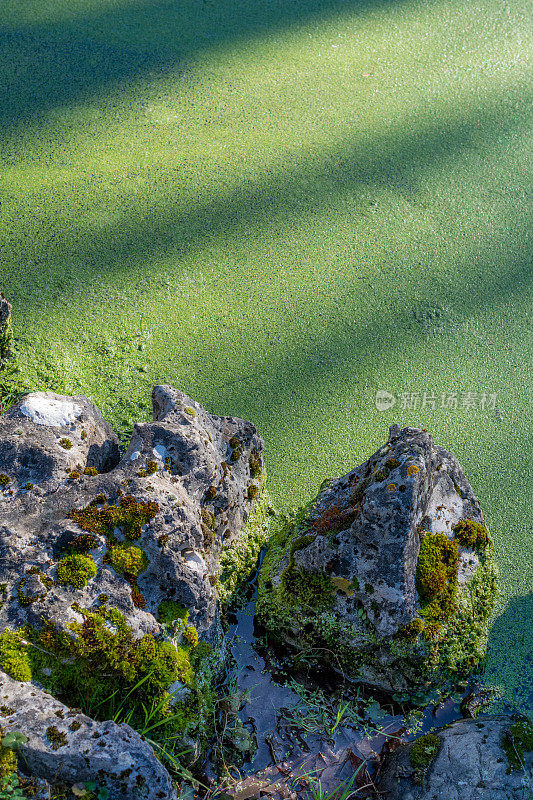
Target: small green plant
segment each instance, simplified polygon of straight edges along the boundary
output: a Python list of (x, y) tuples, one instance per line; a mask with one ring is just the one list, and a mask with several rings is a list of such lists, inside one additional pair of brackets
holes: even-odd
[(354, 785), (360, 772), (366, 767), (366, 761), (362, 761), (355, 770), (350, 779), (342, 782), (336, 787), (332, 791), (328, 791), (322, 787), (321, 780), (315, 777), (315, 771), (312, 771), (298, 775), (292, 783), (293, 788), (296, 784), (306, 783), (307, 787), (306, 791), (307, 795), (307, 800), (349, 800), (357, 793), (357, 789)]
[(71, 787), (72, 794), (76, 797), (83, 798), (86, 800), (108, 800), (110, 793), (106, 787), (102, 787), (93, 781), (77, 784)]
[(26, 800), (26, 796), (21, 786), (20, 785), (18, 776), (15, 772), (0, 779), (0, 800)]
[(28, 741), (27, 737), (19, 731), (11, 731), (2, 736), (0, 743), (0, 800), (8, 800), (8, 798), (25, 798), (25, 795), (20, 786), (17, 771), (17, 763), (16, 750)]

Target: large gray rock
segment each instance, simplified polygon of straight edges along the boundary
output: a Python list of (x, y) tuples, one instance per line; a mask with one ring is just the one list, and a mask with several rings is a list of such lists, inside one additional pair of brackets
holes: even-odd
[[(141, 649), (118, 650), (101, 668), (105, 696), (114, 692), (109, 663), (120, 677), (126, 676), (130, 659), (140, 671), (131, 681), (148, 674), (155, 647), (174, 648), (175, 669), (165, 655), (156, 674), (174, 674), (167, 687), (172, 705), (182, 704), (184, 743), (194, 748), (189, 729), (200, 738), (210, 713), (201, 695), (225, 656), (218, 596), (228, 597), (235, 586), (237, 574), (251, 568), (266, 537), (266, 495), (262, 492), (264, 479), (261, 439), (252, 423), (232, 417), (215, 417), (186, 395), (166, 385), (153, 389), (153, 422), (136, 425), (125, 455), (120, 459), (117, 437), (95, 406), (83, 396), (64, 397), (50, 393), (29, 394), (0, 418), (0, 632), (22, 630), (14, 654), (11, 633), (0, 636), (0, 663), (13, 678), (25, 679), (30, 669), (33, 684), (19, 685), (21, 697), (40, 698), (39, 717), (32, 728), (29, 712), (19, 712), (12, 726), (37, 738), (50, 714), (45, 705), (50, 701), (39, 689), (59, 686), (59, 699), (72, 704), (65, 686), (74, 686), (60, 671), (74, 660), (67, 642), (80, 641), (83, 654), (108, 630), (118, 643), (122, 624)], [(130, 730), (111, 725), (109, 750), (93, 742), (82, 748), (82, 737), (68, 734), (70, 745), (58, 755), (68, 754), (70, 775), (81, 758), (94, 777), (109, 752), (109, 764), (126, 759)], [(55, 781), (49, 749), (39, 762), (39, 743), (30, 738), (31, 760), (41, 776)], [(205, 643), (201, 671), (193, 681), (190, 670), (200, 670), (193, 657), (196, 635)], [(187, 621), (170, 622), (159, 613), (164, 600), (178, 615), (187, 610)], [(79, 583), (77, 571), (70, 572), (69, 559), (80, 558), (91, 571)], [(131, 739), (132, 747), (149, 750), (136, 739)], [(0, 674), (11, 692), (12, 681)], [(98, 678), (100, 664), (92, 662)]]
[[(261, 487), (263, 442), (252, 424), (232, 417), (213, 417), (186, 395), (170, 387), (160, 386), (153, 389), (154, 422), (136, 425), (127, 451), (119, 462), (118, 439), (95, 406), (83, 397), (63, 397), (50, 393), (31, 393), (0, 417), (0, 472), (5, 485), (0, 487), (0, 583), (5, 584), (6, 601), (0, 611), (0, 628), (37, 624), (43, 617), (62, 628), (80, 617), (72, 608), (73, 602), (86, 609), (97, 605), (100, 594), (108, 595), (108, 605), (119, 609), (137, 633), (160, 633), (157, 614), (161, 601), (174, 600), (190, 610), (190, 620), (204, 640), (215, 643), (219, 637), (217, 582), (221, 555), (247, 535), (245, 528), (253, 506), (252, 498)], [(83, 532), (69, 512), (86, 508), (99, 497), (98, 509), (119, 505), (126, 496), (138, 502), (155, 504), (157, 511), (135, 543), (147, 555), (147, 565), (136, 580), (143, 599), (135, 605), (130, 582), (104, 559), (107, 548), (105, 536), (97, 534), (98, 544), (91, 552), (99, 571), (84, 588), (76, 589), (55, 582), (59, 558)], [(86, 468), (93, 468), (100, 474), (84, 475)], [(116, 530), (117, 540), (125, 538)]]
[[(271, 634), (296, 647), (310, 647), (355, 679), (391, 691), (404, 691), (420, 683), (435, 681), (442, 668), (457, 674), (473, 670), (484, 650), (486, 621), (490, 613), (495, 589), (490, 538), (485, 548), (463, 546), (457, 542), (453, 527), (462, 519), (483, 524), (482, 510), (456, 458), (434, 443), (426, 431), (392, 426), (388, 442), (361, 466), (341, 478), (326, 482), (316, 500), (311, 503), (274, 538), (261, 570), (258, 613)], [(449, 542), (458, 564), (452, 580), (444, 579), (449, 596), (448, 609), (431, 617), (417, 581), (422, 538), (427, 537), (425, 548), (437, 542)]]
[(533, 752), (524, 752), (524, 768), (510, 769), (507, 755), (502, 744), (514, 721), (506, 715), (495, 715), (471, 720), (459, 720), (444, 728), (434, 732), (440, 741), (440, 749), (425, 771), (417, 773), (411, 762), (411, 752), (416, 743), (404, 744), (390, 756), (378, 785), (379, 789), (388, 800), (529, 800), (533, 783)]
[(77, 710), (72, 710), (41, 690), (29, 684), (15, 681), (0, 671), (0, 724), (6, 732), (23, 732), (29, 741), (19, 747), (20, 763), (36, 777), (52, 777), (54, 781), (75, 784), (92, 781), (106, 786), (117, 800), (173, 800), (177, 795), (167, 772), (155, 756), (152, 749), (140, 736), (126, 724), (118, 725), (111, 721), (95, 722)]

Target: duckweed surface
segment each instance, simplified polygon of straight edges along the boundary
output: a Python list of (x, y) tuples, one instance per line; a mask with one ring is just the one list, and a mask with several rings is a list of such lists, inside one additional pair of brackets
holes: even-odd
[(299, 0), (151, 3), (101, 0), (5, 1), (3, 8), (3, 76), (10, 89), (1, 107), (1, 194), (0, 285), (14, 305), (13, 322), (21, 385), (31, 389), (86, 394), (124, 435), (136, 421), (150, 418), (150, 385), (168, 380), (215, 412), (252, 419), (267, 442), (266, 461), (274, 503), (285, 510), (312, 498), (324, 476), (342, 474), (377, 450), (391, 422), (423, 427), (459, 458), (483, 506), (499, 562), (501, 592), (491, 635), (487, 673), (523, 706), (530, 704), (533, 624), (528, 448), (531, 345), (529, 164), (531, 11), (527, 0), (400, 0)]

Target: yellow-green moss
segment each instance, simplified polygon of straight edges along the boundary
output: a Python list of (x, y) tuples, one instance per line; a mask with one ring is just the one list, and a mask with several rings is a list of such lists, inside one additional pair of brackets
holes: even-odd
[(40, 630), (25, 629), (26, 637), (38, 646), (30, 650), (32, 675), (54, 694), (62, 698), (67, 698), (70, 705), (84, 707), (88, 697), (95, 703), (108, 699), (113, 692), (134, 692), (132, 702), (161, 698), (167, 687), (175, 680), (191, 685), (193, 672), (186, 650), (166, 641), (157, 641), (148, 633), (138, 640), (124, 616), (117, 610), (103, 606), (96, 610), (76, 609), (83, 617), (83, 622), (72, 622), (69, 627), (76, 637), (57, 630), (50, 623)]
[(431, 534), (427, 533), (423, 538), (421, 543), (416, 572), (416, 585), (421, 601), (421, 616), (434, 622), (449, 618), (455, 608), (455, 599), (457, 591), (457, 582), (459, 562), (458, 546), (456, 542), (449, 539), (445, 534), (439, 533)]
[(145, 554), (139, 547), (132, 545), (118, 545), (113, 547), (109, 551), (109, 562), (116, 571), (122, 574), (127, 574), (136, 576), (146, 569), (148, 564), (148, 560)]
[(483, 550), (489, 545), (489, 535), (485, 526), (480, 523), (467, 519), (459, 521), (453, 528), (455, 538), (459, 544), (465, 547), (472, 548), (479, 550)]
[(187, 643), (191, 648), (195, 648), (199, 642), (199, 638), (197, 630), (194, 626), (188, 626), (183, 632), (183, 637)]
[(98, 470), (94, 467), (85, 467), (83, 471), (83, 474), (87, 476), (93, 476), (93, 477), (98, 475)]
[(23, 642), (20, 635), (6, 628), (0, 635), (0, 667), (15, 680), (25, 682), (31, 680), (31, 666), (28, 651), (28, 647)]
[(11, 478), (10, 480), (9, 476), (4, 473), (0, 473), (0, 487), (8, 487), (11, 482)]
[(157, 469), (157, 464), (155, 460), (149, 460), (146, 465), (146, 473), (149, 475), (156, 473)]
[(12, 749), (0, 745), (0, 778), (6, 778), (12, 775), (17, 770), (17, 761), (15, 753)]
[(411, 765), (415, 770), (415, 782), (422, 783), (423, 778), (429, 767), (436, 757), (441, 746), (441, 739), (435, 734), (430, 732), (421, 736), (416, 740), (411, 749), (409, 755)]
[(94, 577), (97, 573), (97, 567), (92, 557), (78, 553), (63, 557), (58, 563), (56, 571), (56, 579), (58, 583), (78, 589), (85, 587), (90, 579)]
[(80, 477), (80, 472), (76, 470), (73, 470), (68, 474), (67, 479), (70, 481), (78, 480)]
[(66, 437), (62, 437), (59, 441), (59, 445), (63, 448), (68, 450), (72, 448), (73, 447), (73, 443), (70, 439)]
[(264, 488), (256, 498), (245, 527), (233, 542), (224, 546), (220, 556), (220, 571), (218, 575), (217, 589), (221, 603), (228, 604), (236, 594), (242, 582), (256, 565), (261, 549), (266, 544), (268, 537), (268, 517), (271, 506), (268, 494)]
[(526, 752), (533, 751), (533, 721), (525, 717), (511, 726), (510, 730), (505, 732), (502, 739), (502, 746), (507, 756), (509, 766), (508, 773), (514, 770), (524, 768), (524, 756)]
[(417, 638), (423, 631), (425, 627), (425, 624), (423, 620), (419, 618), (416, 618), (403, 627), (400, 632), (405, 638), (413, 640)]
[(169, 600), (165, 600), (160, 603), (158, 611), (158, 619), (161, 624), (170, 624), (176, 620), (181, 620), (184, 622), (188, 621), (189, 613), (188, 609), (176, 602)]
[[(93, 504), (81, 509), (72, 509), (68, 516), (84, 530), (88, 532), (104, 535), (109, 538), (113, 537), (115, 528), (119, 529), (126, 538), (133, 540), (140, 538), (143, 526), (153, 518), (160, 510), (156, 502), (139, 502), (132, 496), (121, 497), (119, 506), (113, 505), (99, 509)], [(100, 495), (95, 498), (97, 503), (105, 503), (105, 495)]]

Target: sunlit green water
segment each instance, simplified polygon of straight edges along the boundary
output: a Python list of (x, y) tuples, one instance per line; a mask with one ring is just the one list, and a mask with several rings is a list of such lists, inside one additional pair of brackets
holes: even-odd
[[(289, 507), (311, 497), (324, 477), (343, 473), (381, 446), (391, 422), (425, 427), (460, 459), (481, 501), (496, 542), (502, 592), (490, 643), (489, 672), (523, 697), (533, 661), (530, 398), (531, 377), (530, 106), (531, 5), (525, 0), (432, 1), (194, 0), (167, 2), (7, 1), (2, 8), (0, 84), (10, 86), (0, 112), (2, 151), (0, 284), (14, 302), (20, 364), (28, 387), (87, 394), (121, 430), (149, 416), (150, 385), (165, 380), (186, 391), (214, 412), (252, 419), (264, 436), (271, 489), (278, 506)], [(399, 397), (392, 409), (380, 413), (373, 402), (379, 388)], [(456, 392), (458, 408), (445, 408), (447, 397)]]

